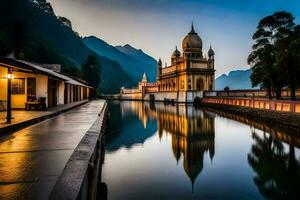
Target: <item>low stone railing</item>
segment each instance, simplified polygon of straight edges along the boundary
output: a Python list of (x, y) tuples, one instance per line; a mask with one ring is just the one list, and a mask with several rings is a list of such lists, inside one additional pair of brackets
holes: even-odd
[(244, 97), (246, 98), (240, 97), (241, 98), (235, 97), (207, 97), (207, 96), (203, 98), (202, 102), (206, 103), (217, 104), (233, 105), (238, 106), (254, 108), (260, 109), (264, 109), (276, 111), (280, 111), (291, 112), (300, 113), (300, 101), (280, 100), (259, 99), (254, 98), (250, 98)]
[[(101, 182), (101, 170), (104, 159), (104, 155), (105, 151), (104, 146), (104, 140), (107, 123), (108, 113), (108, 109), (106, 101), (104, 105), (99, 115), (99, 116), (84, 136), (74, 151), (66, 165), (61, 175), (57, 181), (50, 195), (49, 199), (54, 200), (78, 200), (76, 199), (85, 200), (93, 200), (100, 199), (103, 194), (102, 188), (106, 187)], [(104, 192), (105, 194), (106, 188), (104, 188)]]

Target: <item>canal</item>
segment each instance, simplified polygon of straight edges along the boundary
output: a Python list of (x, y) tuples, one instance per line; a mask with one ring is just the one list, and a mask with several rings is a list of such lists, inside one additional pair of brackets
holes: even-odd
[(113, 101), (108, 104), (111, 117), (106, 138), (106, 150), (104, 162), (102, 169), (102, 182), (106, 184), (107, 190), (107, 199), (224, 199), (299, 199), (300, 173), (300, 139), (292, 135), (297, 134), (278, 129), (227, 113), (220, 112), (209, 109), (196, 109), (192, 106), (181, 105), (177, 106), (165, 106), (161, 104), (151, 105), (147, 103), (128, 101)]

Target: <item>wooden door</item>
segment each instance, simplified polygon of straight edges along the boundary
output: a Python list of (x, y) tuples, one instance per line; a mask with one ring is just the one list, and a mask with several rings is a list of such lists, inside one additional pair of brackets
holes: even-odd
[(27, 102), (28, 102), (36, 100), (36, 78), (27, 78)]
[(64, 104), (67, 104), (68, 102), (68, 85), (66, 82), (64, 85)]
[(49, 78), (48, 81), (48, 108), (53, 107), (57, 105), (57, 81)]

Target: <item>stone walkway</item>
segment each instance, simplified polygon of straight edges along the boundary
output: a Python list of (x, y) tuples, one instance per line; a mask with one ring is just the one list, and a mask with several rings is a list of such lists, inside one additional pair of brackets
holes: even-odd
[(91, 126), (96, 119), (104, 104), (104, 100), (92, 101), (55, 117), (18, 131), (13, 134), (0, 138), (0, 199), (47, 199), (58, 177), (62, 172), (65, 165), (76, 147), (86, 132)]
[(0, 132), (1, 134), (12, 131), (15, 129), (20, 130), (20, 129), (36, 123), (42, 121), (42, 119), (47, 119), (56, 115), (64, 111), (88, 102), (88, 100), (82, 100), (84, 101), (79, 101), (63, 105), (55, 106), (57, 107), (50, 108), (46, 111), (32, 111), (18, 110), (14, 110), (12, 111), (12, 115), (13, 119), (12, 119), (10, 124), (6, 124), (6, 112), (1, 111), (0, 114)]
[(58, 111), (64, 110), (76, 106), (85, 102), (87, 102), (87, 100), (82, 101), (76, 102), (75, 102), (63, 105), (55, 106), (57, 107), (50, 108), (46, 111), (32, 111), (18, 110), (14, 110), (12, 111), (12, 115), (13, 119), (11, 120), (11, 124), (7, 124), (6, 121), (6, 112), (4, 111), (0, 111), (0, 128), (2, 128), (20, 123), (26, 121), (36, 118), (48, 115)]

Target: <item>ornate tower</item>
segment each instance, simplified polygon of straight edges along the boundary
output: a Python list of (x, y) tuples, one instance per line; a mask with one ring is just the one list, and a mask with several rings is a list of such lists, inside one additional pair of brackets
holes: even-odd
[(157, 71), (157, 81), (159, 79), (162, 73), (162, 63), (161, 59), (158, 60)]
[(210, 45), (210, 49), (208, 51), (208, 58), (209, 64), (208, 62), (209, 68), (214, 69), (214, 56), (215, 54), (211, 46)]
[(177, 45), (171, 57), (171, 61), (172, 65), (174, 65), (178, 62), (181, 55), (180, 51), (177, 49)]
[(147, 83), (147, 77), (145, 72), (144, 75), (143, 73), (142, 83)]

